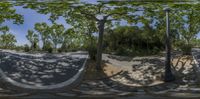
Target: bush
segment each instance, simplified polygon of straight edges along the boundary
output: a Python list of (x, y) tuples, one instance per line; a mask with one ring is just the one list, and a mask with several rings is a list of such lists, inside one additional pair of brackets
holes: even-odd
[(63, 52), (62, 48), (59, 48), (58, 51), (59, 53)]
[(96, 46), (92, 45), (89, 47), (88, 46), (88, 51), (90, 58), (90, 59), (95, 60), (96, 60), (97, 49)]
[(53, 52), (53, 48), (51, 46), (47, 47), (47, 49), (48, 53), (52, 53)]
[(178, 50), (181, 50), (184, 55), (190, 55), (191, 54), (191, 50), (193, 45), (191, 44), (186, 44), (185, 41), (179, 40), (181, 41), (178, 41), (175, 43)]
[(181, 49), (184, 55), (190, 55), (191, 53), (192, 45), (190, 44), (183, 44), (181, 47)]
[(52, 53), (53, 51), (52, 47), (51, 49), (50, 47), (48, 50), (48, 53)]
[(97, 45), (96, 47), (97, 43), (96, 39), (92, 37), (92, 38), (86, 40), (83, 46), (78, 49), (83, 49), (88, 51), (89, 56), (91, 60), (96, 60), (97, 50)]
[(151, 50), (152, 53), (150, 54), (157, 54), (161, 51), (160, 50), (158, 47), (154, 47), (152, 51)]
[(30, 50), (29, 46), (26, 44), (24, 46), (24, 50), (25, 52), (29, 52)]
[(17, 51), (25, 50), (24, 46), (17, 46), (13, 49)]
[(129, 48), (124, 46), (119, 46), (115, 52), (117, 52), (114, 54), (118, 55), (127, 56), (134, 56), (139, 54), (140, 53), (138, 49), (137, 51), (136, 49), (132, 47), (133, 48)]
[(49, 42), (48, 41), (46, 45), (45, 45), (43, 50), (48, 51), (48, 53), (52, 53), (53, 52), (53, 48), (51, 43)]

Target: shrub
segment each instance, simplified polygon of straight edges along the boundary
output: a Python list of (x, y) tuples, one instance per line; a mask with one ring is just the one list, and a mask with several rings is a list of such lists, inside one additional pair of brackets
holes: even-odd
[(58, 48), (60, 49), (56, 50), (60, 53), (63, 52), (62, 48)]
[(88, 51), (89, 55), (92, 60), (96, 60), (97, 49), (95, 45), (90, 45), (90, 47), (88, 47)]
[(192, 45), (190, 44), (183, 44), (181, 47), (181, 49), (184, 55), (190, 55), (191, 53)]
[(47, 51), (49, 52), (47, 53), (52, 53), (53, 52), (53, 48), (51, 43), (49, 42), (44, 46), (44, 50)]
[(160, 50), (158, 47), (154, 47), (152, 51), (151, 50), (152, 53), (150, 54), (157, 54), (161, 51)]
[(51, 48), (48, 48), (48, 53), (52, 53), (53, 52), (53, 48), (49, 47)]
[(130, 49), (126, 47), (122, 46), (119, 46), (118, 49), (117, 49), (115, 54), (118, 55), (127, 56), (131, 56), (136, 54), (137, 53), (135, 49), (136, 48), (130, 48)]
[(193, 45), (191, 44), (186, 44), (185, 41), (179, 40), (181, 41), (178, 41), (175, 43), (177, 47), (178, 50), (181, 50), (184, 55), (190, 55), (191, 54), (191, 50)]
[(29, 52), (30, 50), (29, 46), (26, 44), (24, 46), (24, 50), (25, 52)]

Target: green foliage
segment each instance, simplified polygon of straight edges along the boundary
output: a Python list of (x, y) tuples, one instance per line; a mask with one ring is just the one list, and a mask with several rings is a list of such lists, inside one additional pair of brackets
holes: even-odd
[(149, 32), (145, 27), (143, 28), (139, 28), (135, 26), (119, 26), (111, 30), (107, 30), (105, 34), (105, 38), (104, 40), (106, 48), (106, 51), (107, 53), (116, 52), (116, 54), (123, 55), (132, 55), (130, 56), (139, 55), (146, 55), (159, 53), (162, 49), (163, 51), (164, 45), (162, 39), (160, 39), (158, 38), (159, 34), (154, 33), (154, 34), (151, 33), (155, 30), (153, 28), (149, 27)]
[(39, 48), (38, 44), (39, 42), (39, 38), (38, 34), (34, 33), (34, 31), (30, 30), (28, 30), (28, 35), (27, 33), (26, 37), (29, 41), (31, 44), (31, 49), (35, 50)]
[(52, 53), (53, 51), (52, 43), (50, 42), (46, 42), (48, 43), (44, 46), (44, 50), (47, 51), (49, 52), (47, 53)]
[(63, 41), (63, 37), (65, 30), (64, 32), (65, 29), (63, 25), (60, 25), (55, 23), (50, 27), (49, 28), (50, 33), (49, 31), (49, 37), (52, 42), (53, 42), (54, 48), (55, 49), (57, 49), (57, 45), (62, 43)]
[(15, 47), (15, 43), (17, 42), (14, 35), (10, 33), (6, 32), (1, 35), (0, 36), (0, 46), (3, 48), (8, 49), (6, 48), (11, 48)]
[(97, 47), (98, 46), (92, 45), (91, 46), (88, 50), (90, 58), (90, 59), (95, 60), (96, 60)]
[[(45, 23), (36, 23), (35, 25), (35, 29), (38, 33), (40, 38), (41, 38), (42, 44), (43, 45), (42, 48), (44, 51), (48, 51), (52, 49), (50, 48), (54, 48), (54, 49), (56, 53), (58, 48), (59, 50), (59, 52), (63, 52), (77, 50), (81, 49), (84, 44), (83, 44), (85, 36), (85, 34), (81, 33), (78, 32), (71, 28), (67, 30), (65, 30), (64, 26), (62, 24), (58, 24), (54, 23), (54, 24), (50, 26)], [(27, 39), (31, 40), (32, 42), (34, 41), (30, 39), (33, 39), (31, 38), (33, 34), (30, 30), (29, 32), (31, 32), (27, 35)], [(59, 49), (58, 46), (61, 46)], [(49, 45), (47, 44), (52, 43)], [(35, 43), (31, 43), (33, 44)]]
[(3, 24), (6, 20), (10, 20), (13, 21), (14, 24), (21, 24), (23, 23), (23, 19), (22, 15), (16, 13), (16, 11), (13, 7), (13, 4), (8, 2), (0, 2), (0, 47), (3, 48), (7, 49), (8, 48), (10, 49), (15, 47), (15, 43), (17, 42), (14, 35), (10, 33), (9, 32), (9, 27), (5, 26), (3, 26)]
[(97, 40), (92, 36), (88, 36), (88, 37), (84, 44), (85, 49), (88, 51), (90, 58), (90, 59), (95, 60), (96, 60), (97, 55), (96, 57), (97, 49)]
[(64, 0), (66, 1), (60, 0), (50, 0), (50, 1), (48, 0), (48, 2), (41, 2), (43, 1), (35, 2), (31, 1), (31, 3), (26, 1), (23, 2), (18, 5), (21, 5), (25, 7), (23, 8), (29, 8), (35, 10), (39, 13), (44, 14), (50, 14), (49, 20), (51, 20), (53, 22), (59, 18), (59, 16), (65, 16), (66, 13), (73, 4), (73, 2), (75, 3), (80, 0), (66, 0), (68, 1)]
[(44, 50), (49, 38), (49, 26), (45, 23), (36, 23), (34, 28), (39, 34), (40, 35), (43, 46), (42, 49)]
[(25, 51), (24, 46), (15, 46), (14, 50), (19, 51)]
[(195, 48), (196, 47), (200, 48), (200, 39), (198, 38), (194, 38), (196, 39), (192, 39), (191, 44), (192, 42), (192, 46), (193, 44)]
[(72, 42), (72, 38), (74, 38), (75, 34), (75, 32), (73, 28), (70, 28), (64, 32), (62, 37), (63, 39), (61, 46), (61, 48), (57, 49), (62, 52), (66, 52), (69, 51), (70, 48), (69, 48)]
[[(43, 50), (47, 43), (48, 42), (52, 42), (54, 49), (57, 49), (57, 44), (62, 46), (58, 49), (59, 52), (65, 51), (69, 51), (84, 48), (90, 51), (91, 49), (91, 53), (96, 52), (95, 49), (96, 44), (92, 44), (86, 42), (85, 38), (94, 36), (91, 34), (98, 31), (99, 35), (99, 38), (103, 38), (104, 30), (105, 30), (105, 40), (104, 46), (107, 52), (116, 52), (120, 54), (136, 55), (143, 54), (155, 54), (164, 49), (166, 28), (165, 23), (165, 13), (163, 9), (166, 5), (158, 2), (154, 3), (146, 3), (124, 2), (116, 2), (113, 1), (109, 2), (100, 2), (93, 4), (83, 3), (79, 5), (67, 3), (68, 2), (54, 4), (41, 2), (42, 3), (25, 3), (24, 7), (33, 9), (42, 14), (50, 14), (49, 19), (53, 22), (61, 16), (63, 16), (68, 24), (72, 25), (72, 28), (65, 31), (62, 25), (54, 24), (53, 26), (49, 26), (45, 23), (38, 23), (35, 25), (35, 29), (39, 34), (43, 43)], [(168, 3), (167, 5), (171, 7), (173, 9), (170, 13), (171, 39), (173, 44), (178, 48), (187, 51), (189, 51), (191, 45), (191, 40), (195, 38), (196, 34), (200, 31), (200, 22), (199, 15), (200, 7), (197, 5), (192, 6), (189, 4), (176, 4)], [(122, 19), (127, 22), (127, 26), (121, 27), (119, 23)], [(143, 25), (140, 27), (132, 26), (139, 23)], [(177, 44), (180, 40), (187, 44)], [(92, 45), (90, 49), (88, 45)], [(101, 45), (98, 49), (103, 47)], [(145, 10), (143, 11), (137, 11), (139, 10)]]
[(190, 55), (191, 53), (192, 45), (190, 44), (183, 44), (181, 47), (181, 49), (184, 55)]
[(12, 21), (16, 24), (22, 24), (23, 23), (23, 19), (22, 15), (16, 13), (16, 11), (13, 7), (13, 4), (12, 3), (4, 2), (0, 2), (0, 14), (1, 12), (0, 17), (0, 24), (1, 24), (7, 20), (14, 20)]
[(58, 47), (58, 51), (59, 53), (63, 52), (63, 49), (59, 48)]
[(25, 52), (29, 52), (30, 50), (29, 46), (27, 45), (29, 44), (25, 44), (24, 46), (24, 50)]
[(181, 50), (184, 55), (190, 55), (191, 54), (191, 50), (193, 46), (192, 44), (187, 44), (184, 40), (180, 40), (176, 42), (176, 46), (178, 50)]

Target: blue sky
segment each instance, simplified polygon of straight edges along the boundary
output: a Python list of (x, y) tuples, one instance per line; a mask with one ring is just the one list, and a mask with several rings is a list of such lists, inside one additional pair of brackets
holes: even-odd
[[(16, 36), (17, 41), (17, 45), (23, 45), (29, 43), (26, 39), (25, 35), (27, 34), (28, 29), (34, 29), (34, 24), (38, 22), (45, 22), (50, 25), (51, 25), (51, 22), (48, 20), (49, 16), (49, 15), (40, 14), (33, 10), (29, 9), (25, 9), (20, 6), (16, 6), (15, 9), (16, 9), (16, 13), (23, 15), (24, 19), (24, 23), (19, 25), (13, 24), (13, 22), (11, 21), (7, 21), (3, 24), (9, 26), (10, 30), (10, 32)], [(66, 23), (63, 17), (61, 17), (56, 21), (58, 24), (62, 24), (64, 25), (66, 29), (72, 26), (69, 25), (67, 24)]]

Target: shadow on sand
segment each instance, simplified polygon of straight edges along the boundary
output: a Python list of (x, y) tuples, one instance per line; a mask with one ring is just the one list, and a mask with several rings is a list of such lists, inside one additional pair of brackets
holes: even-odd
[[(179, 86), (193, 84), (197, 83), (196, 80), (196, 78), (193, 67), (191, 66), (192, 60), (191, 56), (177, 56), (173, 58), (172, 63), (172, 70), (175, 76), (176, 76), (176, 80), (173, 82), (166, 83), (164, 82), (156, 84), (152, 84), (156, 81), (162, 81), (164, 76), (163, 77), (164, 71), (164, 60), (163, 60), (159, 58), (145, 58), (137, 60), (131, 60), (134, 61), (140, 61), (141, 63), (142, 64), (132, 65), (132, 70), (125, 70), (117, 75), (113, 77), (107, 78), (103, 80), (105, 84), (106, 84), (112, 88), (118, 90), (134, 92), (143, 91), (163, 91), (167, 90), (174, 89), (178, 88)], [(136, 77), (138, 71), (143, 74), (141, 75), (143, 76), (139, 75), (139, 76), (136, 80), (135, 75)], [(103, 66), (106, 66), (106, 64), (111, 64), (108, 60), (106, 62), (105, 60)], [(122, 60), (117, 58), (110, 57), (108, 58), (116, 59), (120, 61)], [(130, 58), (127, 60), (121, 59), (124, 61), (131, 61)], [(136, 84), (140, 86), (133, 86), (130, 84)], [(102, 73), (106, 76), (108, 74)], [(143, 79), (138, 79), (138, 78), (142, 78)], [(136, 73), (131, 73), (134, 72)], [(127, 83), (129, 84), (124, 84)]]
[(73, 53), (60, 55), (56, 54), (46, 54), (38, 55), (24, 54), (5, 52), (0, 52), (0, 67), (3, 72), (6, 76), (6, 77), (15, 81), (21, 84), (22, 85), (26, 85), (35, 86), (39, 88), (41, 86), (49, 86), (59, 84), (63, 82), (62, 87), (64, 83), (65, 82), (72, 79), (77, 74), (84, 65), (87, 58), (87, 53)]

